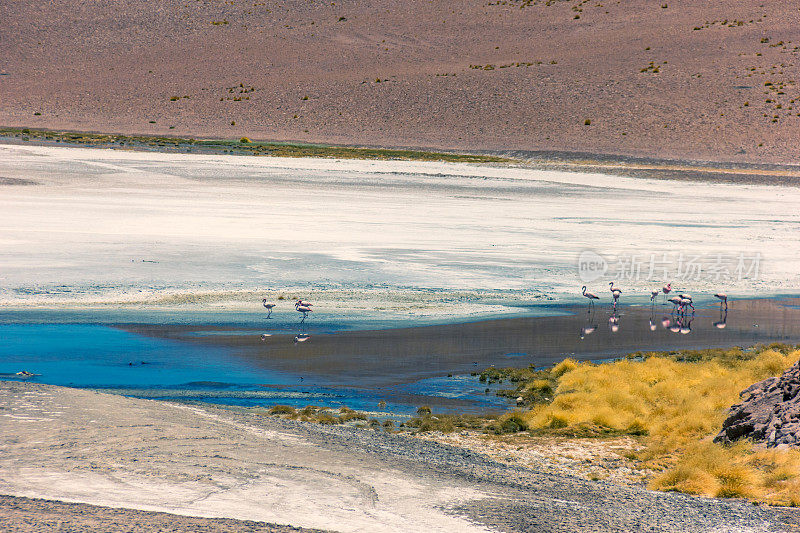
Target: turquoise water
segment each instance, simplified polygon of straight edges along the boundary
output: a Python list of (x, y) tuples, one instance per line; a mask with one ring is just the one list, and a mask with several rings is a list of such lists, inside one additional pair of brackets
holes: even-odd
[[(439, 405), (437, 411), (477, 412), (503, 409), (505, 401), (485, 391), (485, 386), (472, 376), (454, 376), (446, 378), (433, 378), (381, 390), (320, 386), (300, 376), (250, 365), (236, 356), (233, 349), (143, 336), (105, 325), (89, 324), (0, 324), (0, 379), (20, 379), (15, 373), (25, 370), (39, 375), (29, 379), (37, 382), (70, 387), (101, 389), (130, 396), (161, 400), (192, 401), (252, 407), (285, 404), (300, 407), (312, 404), (336, 408), (343, 406), (375, 413), (381, 400), (388, 404), (379, 411), (395, 414), (411, 414), (422, 404)], [(257, 334), (256, 330), (243, 330), (241, 334)]]

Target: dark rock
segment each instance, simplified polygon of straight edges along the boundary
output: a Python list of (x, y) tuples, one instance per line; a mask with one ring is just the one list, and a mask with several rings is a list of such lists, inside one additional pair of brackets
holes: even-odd
[(767, 447), (787, 446), (800, 447), (800, 393), (800, 360), (779, 377), (772, 377), (751, 386), (741, 392), (740, 397), (745, 401), (731, 407), (721, 432), (715, 437), (714, 441), (729, 444), (744, 438), (763, 444)]

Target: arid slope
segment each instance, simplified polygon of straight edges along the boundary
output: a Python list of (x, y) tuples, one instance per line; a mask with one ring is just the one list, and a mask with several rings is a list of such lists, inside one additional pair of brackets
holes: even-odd
[(289, 140), (348, 144), (468, 149), (559, 150), (705, 160), (793, 163), (800, 159), (800, 89), (796, 83), (800, 46), (800, 12), (796, 3), (780, 0), (749, 2), (530, 0), (445, 2), (402, 0), (273, 1), (155, 0), (15, 2), (0, 0), (0, 125), (128, 133)]

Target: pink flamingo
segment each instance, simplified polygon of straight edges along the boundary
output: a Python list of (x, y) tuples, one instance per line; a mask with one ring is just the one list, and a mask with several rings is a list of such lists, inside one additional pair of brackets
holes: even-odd
[(600, 298), (596, 295), (592, 293), (586, 291), (587, 287), (583, 285), (582, 290), (582, 295), (588, 299), (589, 299), (590, 303), (590, 308), (592, 308), (594, 304), (593, 305), (593, 300), (598, 299)]
[(715, 293), (714, 296), (720, 300), (721, 309), (724, 303), (724, 309), (726, 310), (728, 309), (727, 296), (725, 293)]
[(263, 305), (268, 311), (268, 313), (266, 318), (269, 319), (271, 318), (271, 313), (276, 304), (272, 303), (267, 303), (267, 299), (263, 299), (262, 301)]
[(622, 291), (618, 288), (614, 288), (614, 283), (613, 281), (609, 283), (610, 287), (610, 291), (611, 291), (614, 302), (615, 309)]
[(681, 307), (684, 311), (685, 312), (687, 306), (692, 308), (694, 314), (695, 309), (693, 305), (693, 301), (691, 295), (685, 294), (680, 294), (679, 296), (681, 299)]
[(666, 296), (670, 293), (672, 289), (671, 287), (671, 283), (669, 283), (662, 288), (663, 293), (665, 296), (665, 302), (666, 300)]
[(296, 305), (296, 308), (297, 312), (304, 314), (303, 315), (301, 322), (304, 322), (308, 315), (308, 313), (313, 312), (311, 308), (307, 306), (301, 305)]
[(654, 289), (652, 290), (651, 291), (651, 296), (650, 301), (653, 302), (654, 302), (655, 299), (660, 292), (660, 289)]

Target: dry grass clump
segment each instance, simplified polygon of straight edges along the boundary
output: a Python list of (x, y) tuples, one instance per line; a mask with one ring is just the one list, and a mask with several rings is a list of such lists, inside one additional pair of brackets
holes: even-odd
[(282, 416), (294, 420), (309, 421), (327, 425), (340, 424), (356, 420), (362, 421), (367, 419), (365, 414), (351, 409), (344, 406), (339, 409), (338, 415), (333, 412), (328, 408), (318, 406), (310, 405), (298, 410), (291, 406), (285, 405), (276, 405), (267, 411), (268, 414)]
[(746, 442), (727, 447), (710, 442), (720, 429), (729, 407), (740, 401), (739, 392), (754, 383), (781, 373), (800, 358), (799, 347), (775, 344), (751, 349), (707, 350), (637, 354), (629, 359), (598, 365), (565, 360), (552, 370), (550, 374), (558, 376), (553, 400), (521, 415), (522, 420), (534, 431), (587, 436), (610, 434), (630, 434), (647, 435), (645, 449), (638, 456), (646, 467), (665, 470), (651, 482), (651, 488), (720, 497), (741, 497), (777, 504), (800, 505), (800, 451), (759, 450)]
[(484, 417), (480, 416), (459, 414), (455, 415), (451, 414), (439, 414), (435, 415), (430, 412), (429, 408), (420, 408), (418, 411), (418, 417), (412, 418), (399, 425), (400, 428), (414, 429), (420, 432), (437, 431), (444, 433), (450, 433), (458, 429), (482, 430), (487, 431), (496, 420), (492, 417)]

